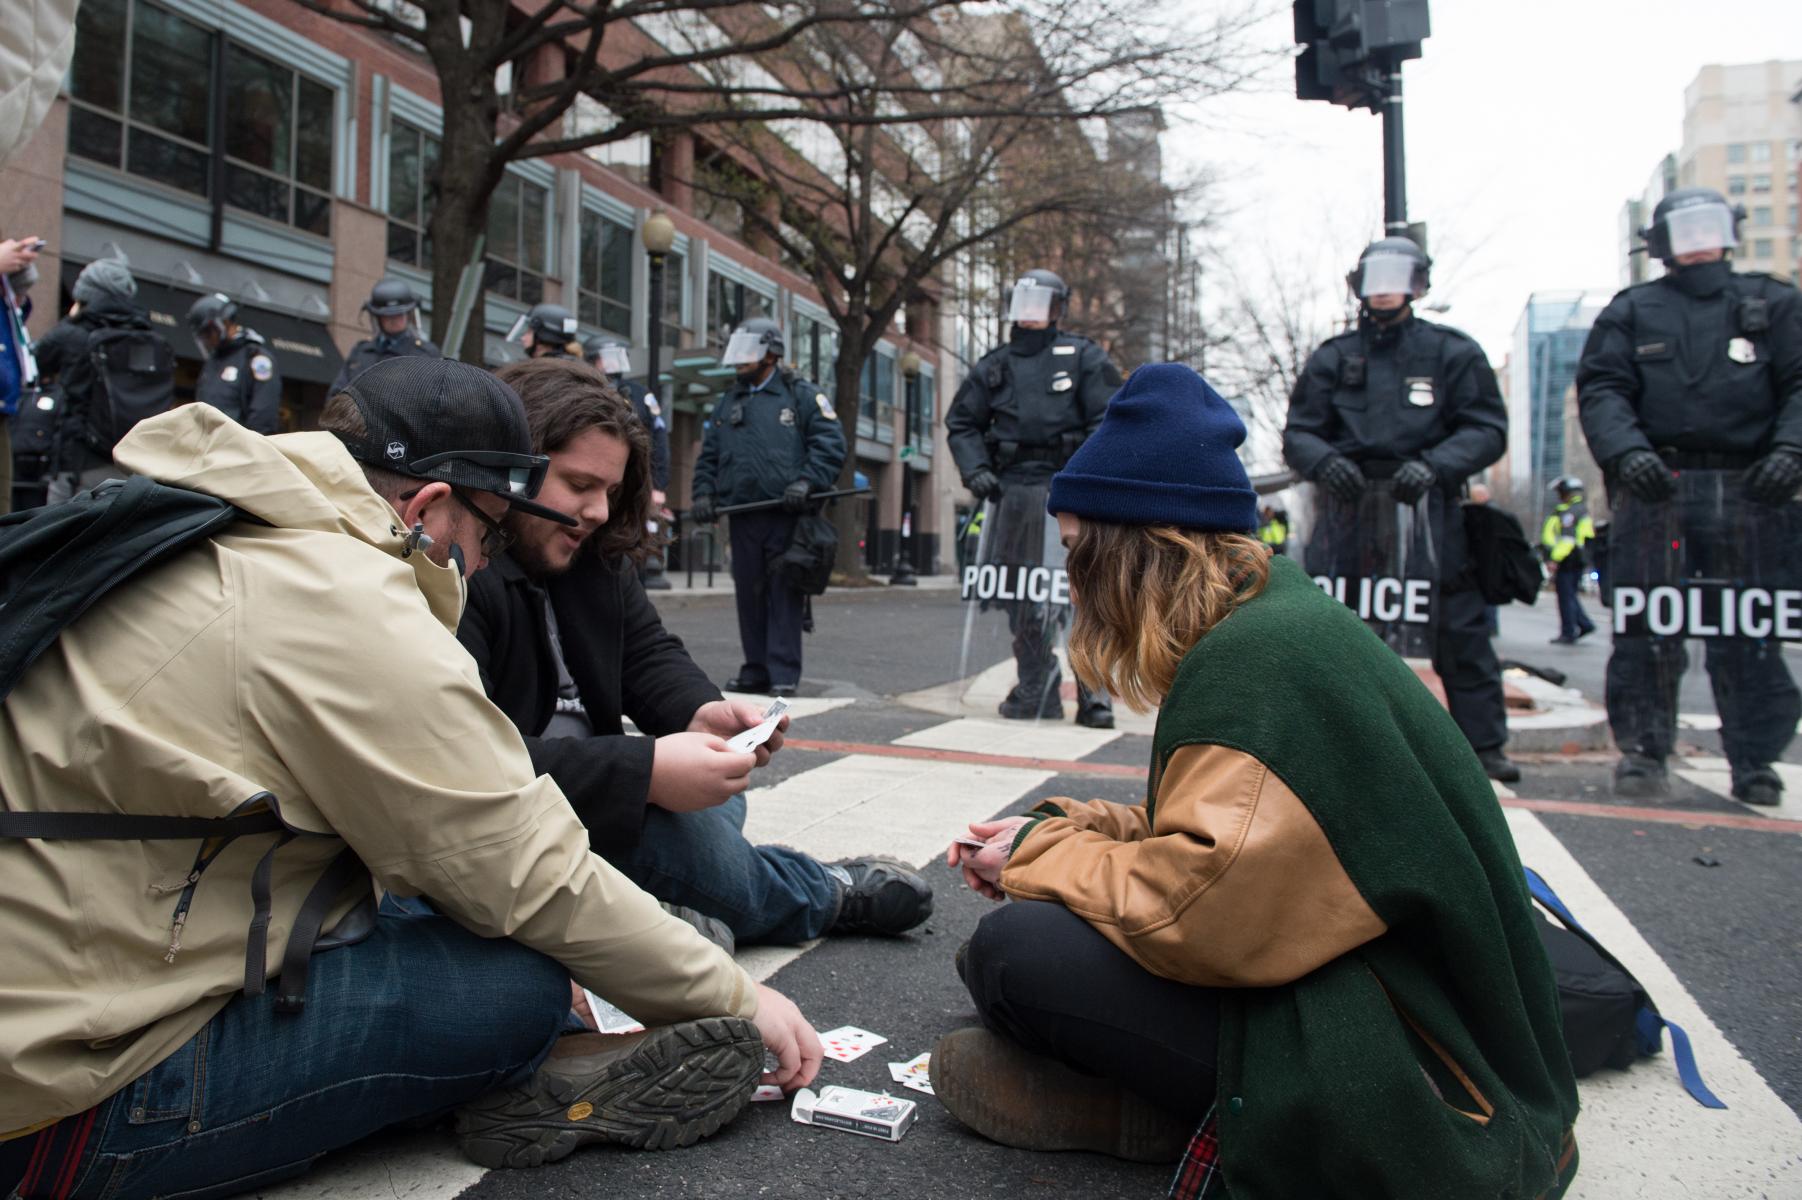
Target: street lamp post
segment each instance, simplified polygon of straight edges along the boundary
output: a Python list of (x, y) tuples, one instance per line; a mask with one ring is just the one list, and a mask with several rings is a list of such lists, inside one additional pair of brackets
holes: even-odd
[[(664, 259), (674, 246), (675, 226), (667, 215), (660, 211), (649, 214), (643, 223), (641, 236), (649, 261), (647, 388), (655, 397), (660, 391), (660, 366), (664, 301), (663, 284)], [(648, 574), (647, 587), (667, 589), (670, 585), (662, 570), (662, 553), (658, 552), (650, 561), (655, 564)], [(673, 424), (675, 415), (671, 396), (663, 396), (659, 399)], [(689, 553), (684, 550), (685, 562)]]
[(919, 398), (918, 393), (922, 364), (918, 355), (910, 350), (901, 357), (900, 366), (905, 379), (904, 408), (905, 435), (897, 459), (902, 471), (901, 488), (901, 514), (896, 563), (889, 580), (890, 586), (917, 586), (912, 550), (914, 452), (913, 437), (918, 425)]

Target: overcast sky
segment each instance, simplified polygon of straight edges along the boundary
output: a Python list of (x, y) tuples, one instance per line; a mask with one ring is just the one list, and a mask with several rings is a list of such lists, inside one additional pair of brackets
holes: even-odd
[[(1427, 314), (1475, 334), (1498, 366), (1529, 292), (1590, 287), (1610, 295), (1618, 286), (1616, 224), (1623, 201), (1643, 189), (1659, 157), (1680, 147), (1684, 89), (1704, 64), (1802, 58), (1802, 4), (1795, 0), (1433, 0), (1424, 57), (1404, 67), (1409, 217), (1428, 222), (1430, 249), (1438, 261), (1432, 301), (1451, 305), (1445, 314)], [(1176, 125), (1167, 134), (1166, 153), (1173, 165), (1206, 167), (1221, 178), (1216, 194), (1231, 209), (1210, 239), (1254, 275), (1269, 266), (1324, 275), (1322, 287), (1334, 288), (1364, 242), (1382, 234), (1381, 118), (1294, 98), (1292, 67), (1274, 75), (1263, 92), (1208, 104), (1196, 125)], [(1293, 40), (1288, 3), (1268, 23), (1273, 45)], [(1200, 12), (1213, 11), (1221, 0), (1187, 0)]]

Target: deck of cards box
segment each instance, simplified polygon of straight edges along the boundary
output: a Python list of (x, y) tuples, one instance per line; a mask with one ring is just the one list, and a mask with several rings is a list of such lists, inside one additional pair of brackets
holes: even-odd
[(916, 1119), (918, 1106), (911, 1100), (839, 1086), (826, 1086), (817, 1093), (805, 1087), (796, 1092), (791, 1105), (791, 1118), (799, 1123), (828, 1127), (893, 1142), (900, 1140)]

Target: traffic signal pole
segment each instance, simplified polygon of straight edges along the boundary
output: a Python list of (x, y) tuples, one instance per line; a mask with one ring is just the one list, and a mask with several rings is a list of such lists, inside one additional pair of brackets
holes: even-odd
[(1386, 236), (1409, 236), (1407, 209), (1403, 114), (1403, 91), (1401, 66), (1398, 61), (1386, 68), (1387, 86), (1382, 108), (1384, 152), (1384, 202)]

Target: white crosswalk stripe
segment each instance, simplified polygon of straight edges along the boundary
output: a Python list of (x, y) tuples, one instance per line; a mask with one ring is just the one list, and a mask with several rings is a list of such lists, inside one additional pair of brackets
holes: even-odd
[[(1730, 765), (1725, 758), (1706, 756), (1688, 756), (1678, 759), (1673, 768), (1676, 775), (1695, 785), (1731, 799), (1732, 778)], [(1802, 765), (1780, 762), (1772, 765), (1785, 785), (1782, 803), (1775, 807), (1745, 806), (1746, 810), (1760, 815), (1802, 821)]]

